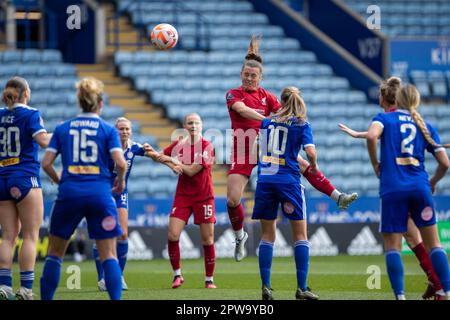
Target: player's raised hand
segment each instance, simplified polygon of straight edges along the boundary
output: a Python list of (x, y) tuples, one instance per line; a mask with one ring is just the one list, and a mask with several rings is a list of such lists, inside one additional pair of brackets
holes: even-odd
[(341, 123), (338, 124), (338, 125), (341, 130), (342, 131), (346, 133), (350, 136), (354, 138), (365, 138), (367, 133), (368, 132), (362, 132), (356, 131), (352, 129)]
[(153, 147), (149, 144), (148, 143), (144, 143), (143, 146), (144, 153), (145, 152), (151, 152), (155, 151)]
[(122, 193), (125, 189), (126, 184), (124, 179), (120, 179), (116, 178), (113, 186), (112, 191), (114, 194), (118, 194)]

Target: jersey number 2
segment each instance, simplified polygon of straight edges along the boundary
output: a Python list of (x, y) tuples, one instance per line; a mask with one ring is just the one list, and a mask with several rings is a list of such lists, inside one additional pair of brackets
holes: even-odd
[(413, 154), (414, 149), (414, 145), (412, 144), (408, 146), (411, 142), (415, 139), (417, 132), (416, 126), (412, 124), (401, 124), (400, 129), (401, 133), (406, 133), (409, 128), (410, 132), (408, 136), (402, 140), (401, 145), (401, 152), (404, 153)]

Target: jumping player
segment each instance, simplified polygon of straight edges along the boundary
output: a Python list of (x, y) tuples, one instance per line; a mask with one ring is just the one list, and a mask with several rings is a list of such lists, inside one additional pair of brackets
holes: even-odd
[[(226, 99), (233, 131), (233, 147), (230, 167), (227, 180), (227, 202), (229, 218), (236, 237), (235, 260), (240, 262), (245, 256), (245, 244), (249, 235), (244, 231), (244, 210), (241, 200), (252, 171), (257, 162), (257, 157), (253, 147), (262, 120), (269, 115), (278, 111), (282, 106), (274, 95), (259, 86), (263, 74), (262, 59), (259, 53), (259, 47), (257, 37), (252, 37), (240, 75), (242, 84), (239, 88), (229, 90), (226, 94)], [(337, 201), (339, 208), (346, 209), (357, 197), (356, 192), (349, 195), (339, 192), (319, 170), (311, 170), (308, 162), (299, 157), (302, 173), (313, 187)]]
[[(120, 300), (122, 293), (121, 270), (117, 260), (116, 247), (116, 238), (122, 234), (117, 215), (117, 209), (112, 194), (121, 194), (125, 188), (125, 176), (127, 163), (124, 158), (117, 130), (108, 124), (99, 117), (103, 106), (103, 83), (93, 78), (86, 78), (77, 83), (77, 94), (79, 104), (83, 112), (76, 117), (57, 126), (49, 146), (46, 151), (42, 164), (44, 170), (54, 182), (59, 184), (59, 193), (52, 210), (49, 232), (49, 244), (41, 281), (41, 299), (46, 300), (52, 300), (60, 279), (62, 261), (71, 236), (82, 219), (86, 217), (90, 239), (95, 239), (105, 275), (105, 283), (111, 300)], [(108, 166), (110, 157), (114, 160), (117, 176), (114, 186), (111, 191), (111, 173)], [(53, 164), (58, 154), (61, 154), (63, 169), (61, 179), (54, 169)]]
[(170, 160), (181, 166), (183, 173), (179, 177), (174, 200), (169, 220), (168, 239), (168, 252), (174, 276), (172, 284), (173, 289), (180, 287), (184, 281), (181, 271), (180, 258), (179, 238), (192, 213), (194, 214), (194, 224), (200, 225), (200, 230), (204, 253), (205, 277), (205, 288), (212, 289), (216, 288), (213, 278), (215, 263), (214, 230), (215, 216), (215, 207), (212, 176), (212, 166), (214, 162), (214, 150), (213, 145), (202, 137), (202, 121), (199, 115), (195, 113), (187, 114), (184, 120), (184, 127), (188, 134), (185, 138), (176, 141), (163, 150), (163, 154), (158, 157), (159, 162)]
[[(117, 245), (117, 254), (119, 263), (122, 273), (122, 290), (128, 290), (128, 286), (126, 283), (123, 275), (125, 266), (127, 261), (128, 245), (128, 189), (127, 191), (128, 181), (135, 157), (138, 156), (155, 157), (152, 153), (153, 149), (148, 143), (140, 144), (132, 141), (132, 124), (126, 117), (120, 117), (115, 121), (115, 126), (119, 132), (119, 135), (124, 157), (127, 163), (127, 170), (125, 178), (126, 186), (124, 191), (119, 194), (113, 194), (116, 204), (118, 212), (119, 221), (123, 234), (118, 238)], [(97, 247), (94, 243), (93, 250), (93, 254), (95, 259), (98, 278), (98, 287), (100, 291), (107, 291), (105, 284), (104, 273)], [(109, 165), (111, 173), (111, 180), (113, 184), (117, 175), (114, 163), (114, 161), (110, 158)], [(183, 170), (171, 162), (164, 162), (177, 174), (181, 174)]]
[[(403, 235), (408, 245), (415, 254), (419, 262), (421, 267), (427, 276), (429, 282), (425, 293), (422, 295), (423, 299), (429, 299), (434, 297), (437, 300), (443, 299), (442, 287), (437, 276), (432, 267), (432, 263), (424, 245), (420, 232), (413, 220), (409, 217), (407, 231)], [(401, 88), (401, 79), (397, 77), (392, 77), (387, 80), (382, 82), (380, 86), (379, 99), (380, 106), (383, 108), (384, 112), (393, 112), (397, 111), (396, 93)], [(338, 124), (342, 131), (355, 138), (366, 138), (368, 132), (359, 132), (351, 129), (343, 124)]]
[[(402, 236), (407, 230), (407, 222), (409, 215), (419, 229), (430, 257), (432, 264), (448, 300), (450, 292), (450, 276), (447, 255), (440, 242), (436, 224), (436, 216), (432, 196), (432, 192), (439, 180), (443, 178), (450, 165), (448, 157), (436, 131), (431, 125), (425, 122), (417, 110), (420, 103), (420, 94), (414, 86), (406, 85), (397, 91), (396, 100), (398, 107), (397, 111), (377, 114), (367, 132), (367, 146), (370, 159), (375, 173), (380, 179), (381, 215), (380, 230), (383, 234), (387, 269), (389, 277), (396, 299), (405, 300), (404, 287), (403, 265), (401, 259), (401, 250)], [(429, 179), (424, 167), (424, 153), (425, 149), (433, 154), (438, 163), (435, 174)], [(380, 139), (380, 162), (378, 161), (377, 152), (378, 139)]]
[(315, 171), (317, 167), (317, 157), (310, 125), (306, 120), (307, 116), (307, 109), (299, 90), (295, 87), (287, 87), (282, 91), (281, 98), (282, 108), (272, 117), (262, 121), (260, 132), (260, 157), (258, 167), (258, 181), (255, 196), (255, 203), (252, 218), (260, 220), (262, 233), (259, 248), (259, 262), (262, 285), (262, 300), (273, 300), (270, 278), (273, 250), (276, 233), (276, 219), (280, 203), (283, 214), (290, 221), (293, 235), (297, 276), (297, 289), (295, 297), (300, 300), (316, 300), (320, 298), (307, 287), (307, 278), (309, 262), (309, 245), (307, 233), (306, 206), (303, 189), (300, 183), (299, 163), (296, 159), (302, 145), (310, 162), (311, 171)]
[[(15, 298), (22, 300), (33, 300), (32, 288), (34, 280), (34, 269), (36, 257), (36, 246), (43, 217), (43, 199), (39, 171), (38, 150), (39, 146), (44, 148), (48, 145), (50, 138), (43, 126), (43, 122), (38, 110), (27, 106), (31, 96), (31, 92), (27, 81), (20, 77), (13, 77), (6, 83), (2, 100), (6, 107), (0, 109), (0, 224), (2, 232), (2, 241), (0, 245), (0, 300), (11, 300)], [(12, 286), (12, 266), (15, 244), (20, 230), (22, 232), (23, 242), (18, 258), (20, 270), (20, 288), (14, 296)]]

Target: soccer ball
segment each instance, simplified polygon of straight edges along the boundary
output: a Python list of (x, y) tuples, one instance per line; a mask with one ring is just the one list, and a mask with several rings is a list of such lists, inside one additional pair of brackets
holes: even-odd
[(151, 33), (151, 42), (157, 49), (162, 50), (169, 50), (175, 47), (178, 41), (178, 33), (176, 29), (172, 25), (163, 23), (155, 26)]

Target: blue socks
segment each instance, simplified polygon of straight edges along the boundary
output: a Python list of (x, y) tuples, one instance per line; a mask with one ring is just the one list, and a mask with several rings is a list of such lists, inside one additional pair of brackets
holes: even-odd
[[(121, 271), (122, 275), (127, 261), (128, 247), (128, 241), (127, 239), (125, 240), (118, 240), (117, 243), (117, 251), (118, 261)], [(93, 250), (93, 256), (95, 260), (96, 267), (98, 276), (98, 281), (105, 278), (104, 274), (104, 270), (101, 263), (98, 250), (95, 244), (94, 243)]]
[(94, 242), (93, 249), (93, 256), (95, 260), (96, 270), (97, 268), (98, 281), (100, 281), (102, 279), (104, 279), (104, 271), (102, 265), (97, 247), (95, 243)]
[(397, 298), (400, 295), (404, 295), (404, 271), (402, 262), (400, 252), (395, 250), (390, 250), (385, 253), (385, 257), (388, 275), (390, 280), (391, 286)]
[(429, 255), (432, 262), (433, 268), (437, 275), (445, 293), (448, 293), (450, 290), (450, 274), (448, 260), (447, 255), (444, 249), (440, 247), (436, 247), (431, 250)]
[(10, 269), (6, 269), (2, 268), (1, 270), (0, 268), (0, 285), (4, 285), (10, 287), (12, 287), (12, 270)]
[(40, 281), (42, 286), (40, 287), (41, 293), (41, 300), (52, 300), (55, 292), (58, 286), (60, 280), (61, 272), (62, 259), (58, 257), (54, 256), (46, 256), (45, 262), (42, 276)]
[(128, 241), (127, 239), (125, 240), (118, 240), (117, 243), (117, 252), (118, 260), (122, 273), (122, 275), (127, 261), (128, 247)]
[(102, 266), (104, 270), (106, 287), (108, 291), (111, 300), (120, 300), (122, 293), (122, 283), (121, 279), (122, 275), (118, 261), (114, 258), (110, 258), (103, 261)]
[(25, 272), (20, 272), (20, 277), (21, 287), (24, 287), (28, 289), (32, 289), (34, 280), (34, 271), (23, 271)]
[(306, 285), (309, 265), (309, 244), (308, 240), (299, 240), (295, 242), (294, 249), (295, 257), (297, 280), (297, 285), (302, 291), (306, 290), (307, 284)]
[(273, 253), (273, 249), (274, 243), (261, 240), (259, 246), (259, 262), (260, 274), (263, 286), (268, 286), (266, 287), (270, 288), (270, 278), (272, 261)]

